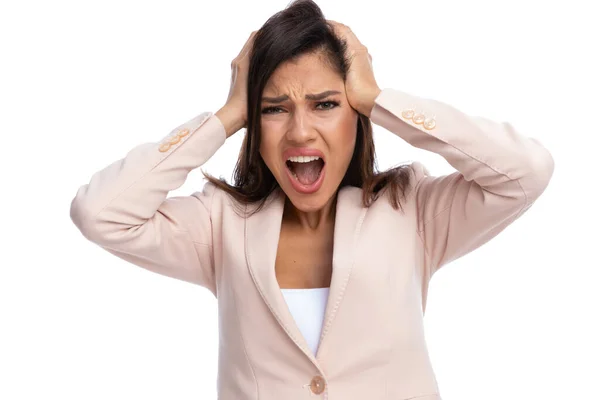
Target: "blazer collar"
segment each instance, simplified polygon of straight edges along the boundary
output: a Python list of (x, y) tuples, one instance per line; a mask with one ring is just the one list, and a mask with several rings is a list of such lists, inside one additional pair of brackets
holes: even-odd
[(327, 336), (345, 292), (355, 257), (356, 243), (366, 211), (362, 204), (362, 189), (347, 186), (340, 189), (337, 196), (332, 267), (332, 278), (319, 347), (316, 355), (312, 354), (287, 305), (276, 278), (275, 265), (285, 201), (285, 195), (282, 190), (275, 190), (262, 209), (245, 220), (245, 245), (246, 259), (251, 276), (264, 301), (282, 328), (303, 352), (318, 366), (318, 359), (323, 353)]

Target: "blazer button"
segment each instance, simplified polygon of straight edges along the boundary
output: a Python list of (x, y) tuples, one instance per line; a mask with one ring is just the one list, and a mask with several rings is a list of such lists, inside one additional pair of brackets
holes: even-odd
[(316, 394), (322, 394), (325, 389), (325, 381), (323, 377), (319, 376), (315, 376), (311, 381), (310, 387), (312, 392)]
[(172, 145), (174, 145), (180, 142), (181, 138), (180, 136), (176, 135), (175, 135), (170, 139), (169, 143)]

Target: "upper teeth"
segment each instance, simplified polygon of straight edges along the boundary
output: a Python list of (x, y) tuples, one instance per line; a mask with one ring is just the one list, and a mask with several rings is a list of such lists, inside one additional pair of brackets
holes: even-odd
[(320, 159), (320, 157), (316, 156), (293, 156), (288, 158), (288, 161), (295, 162), (305, 163), (308, 162)]

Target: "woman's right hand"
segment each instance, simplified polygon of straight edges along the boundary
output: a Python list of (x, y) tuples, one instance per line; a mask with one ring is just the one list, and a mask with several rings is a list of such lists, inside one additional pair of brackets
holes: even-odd
[(229, 94), (225, 105), (218, 111), (215, 114), (222, 122), (229, 137), (247, 124), (247, 85), (250, 53), (252, 48), (255, 36), (257, 31), (253, 31), (240, 52), (237, 57), (235, 57), (231, 63), (231, 80)]

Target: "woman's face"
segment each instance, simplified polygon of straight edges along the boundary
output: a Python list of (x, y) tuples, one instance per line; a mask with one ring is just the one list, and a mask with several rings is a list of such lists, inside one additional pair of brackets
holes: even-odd
[(280, 65), (271, 76), (264, 90), (261, 105), (261, 139), (260, 152), (266, 164), (294, 206), (304, 212), (316, 211), (323, 207), (336, 192), (345, 174), (351, 160), (356, 141), (358, 114), (348, 103), (343, 78), (315, 54), (306, 54), (299, 57), (296, 62), (289, 61)]

